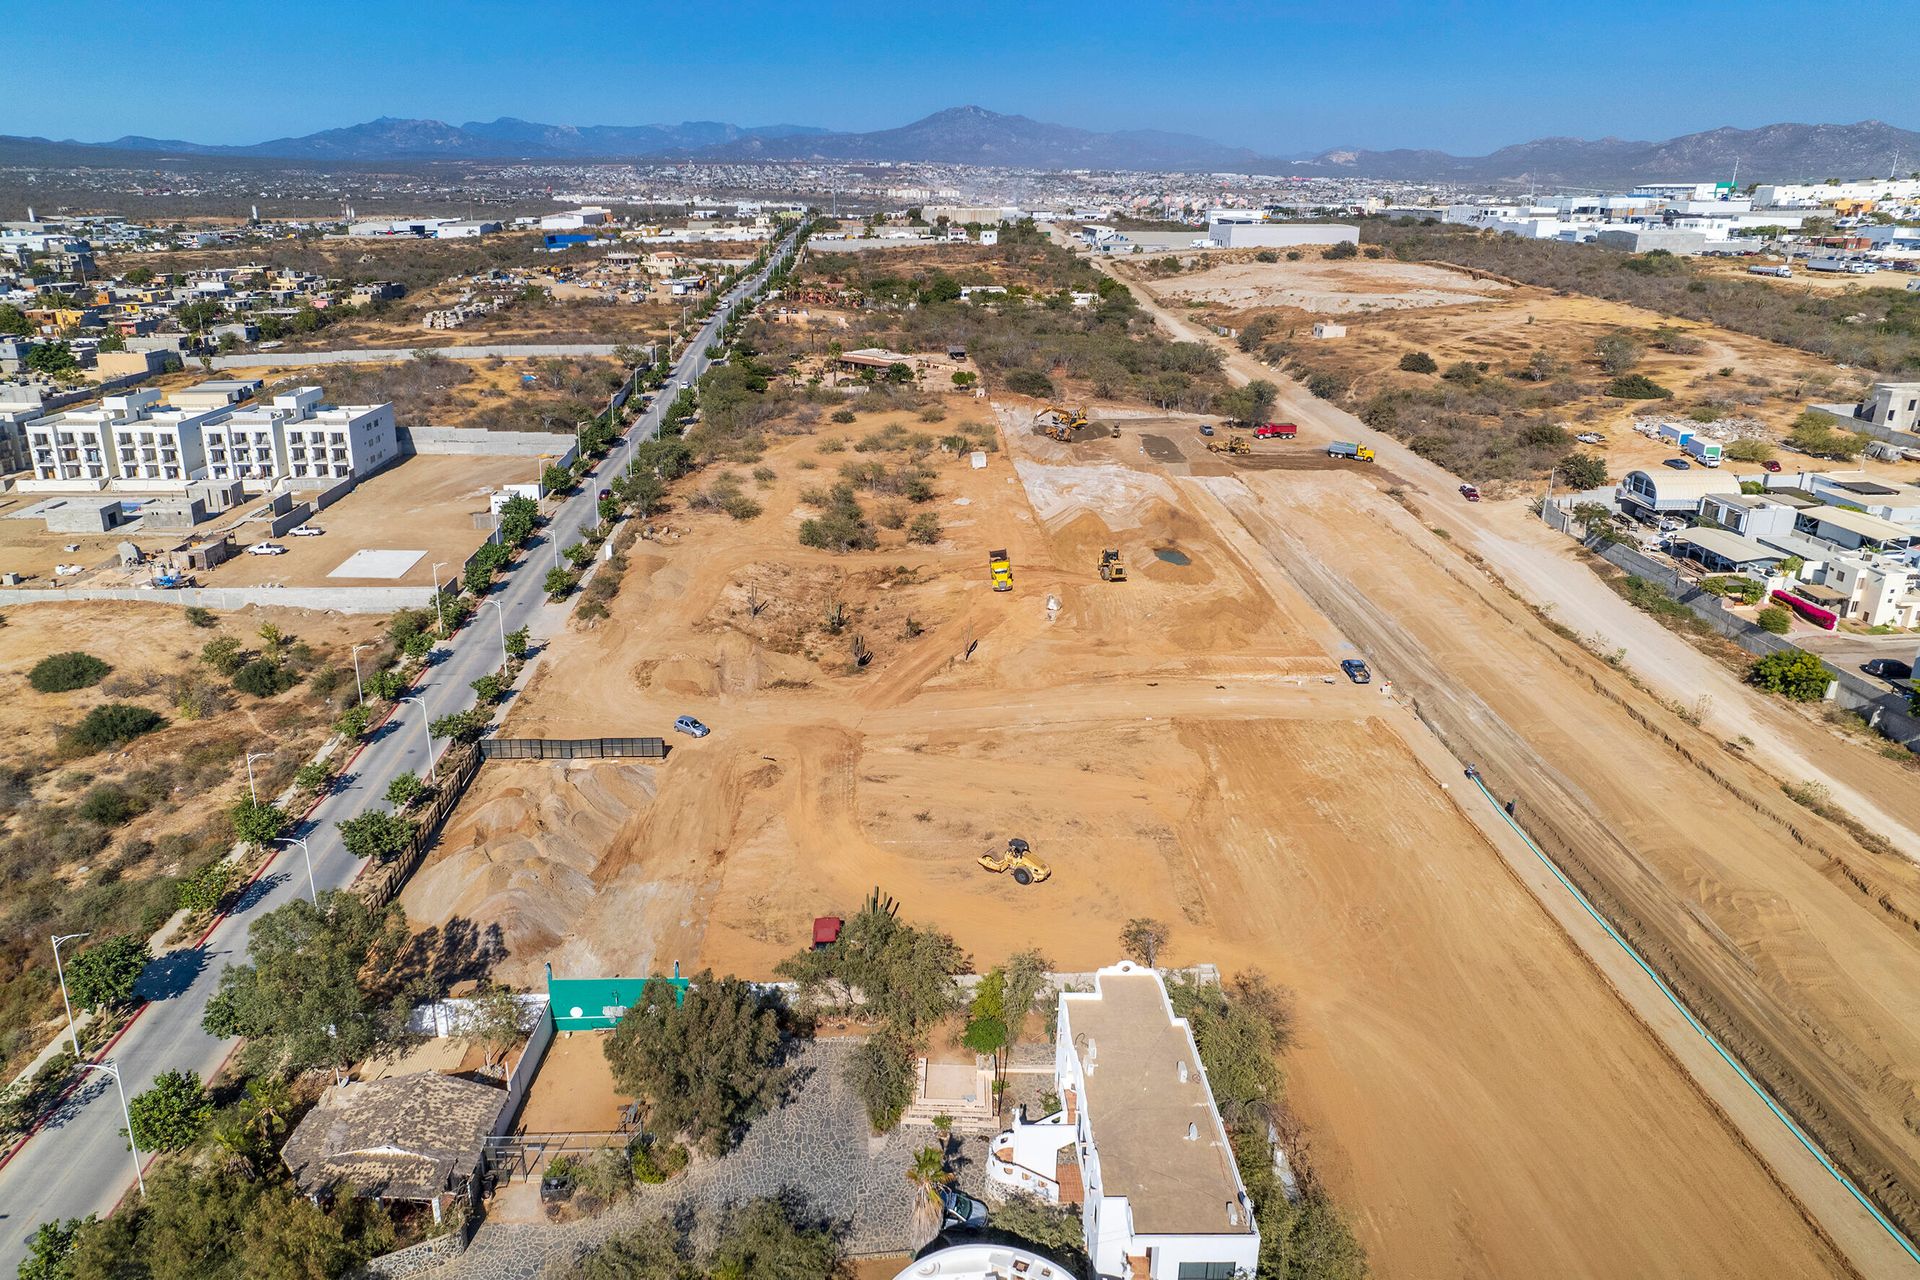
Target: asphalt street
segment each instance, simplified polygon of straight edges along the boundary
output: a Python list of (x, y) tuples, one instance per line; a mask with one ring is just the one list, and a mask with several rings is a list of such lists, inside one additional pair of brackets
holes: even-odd
[[(552, 543), (537, 541), (496, 587), (473, 620), (444, 647), (402, 704), (351, 760), (339, 786), (290, 834), (307, 840), (314, 881), (321, 890), (345, 888), (363, 865), (340, 841), (336, 823), (383, 805), (387, 785), (401, 773), (430, 774), (427, 724), (475, 704), (470, 682), (501, 667), (501, 632), (529, 626), (536, 640), (560, 629), (573, 603), (549, 604), (542, 583), (552, 563)], [(310, 892), (307, 867), (299, 847), (283, 850), (200, 947), (159, 956), (141, 980), (148, 1003), (110, 1049), (108, 1059), (120, 1069), (129, 1098), (148, 1087), (160, 1072), (184, 1068), (211, 1078), (234, 1047), (202, 1030), (202, 1014), (225, 968), (244, 959), (247, 936), (253, 920)], [(108, 1213), (135, 1182), (132, 1159), (122, 1135), (123, 1119), (111, 1077), (95, 1071), (0, 1172), (0, 1276), (13, 1276), (39, 1223), (55, 1219)], [(735, 286), (681, 355), (672, 377), (692, 383), (707, 370), (709, 349), (731, 312), (763, 281), (772, 264)], [(592, 473), (553, 511), (541, 537), (567, 545), (581, 526), (594, 521), (599, 480)], [(629, 430), (628, 441), (653, 438), (677, 388), (671, 382)], [(598, 468), (611, 477), (626, 455), (618, 446)], [(665, 731), (664, 726), (635, 726), (634, 733)], [(789, 237), (774, 262), (792, 253)]]

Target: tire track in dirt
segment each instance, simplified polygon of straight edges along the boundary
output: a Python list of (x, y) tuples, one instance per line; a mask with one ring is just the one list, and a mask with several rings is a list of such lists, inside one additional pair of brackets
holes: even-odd
[(1911, 1235), (1920, 1225), (1920, 1170), (1910, 1147), (1911, 1121), (1884, 1117), (1886, 1101), (1865, 1096), (1877, 1086), (1898, 1086), (1863, 1047), (1821, 1025), (1810, 1009), (1787, 1007), (1764, 985), (1749, 956), (1694, 903), (1676, 897), (1644, 855), (1625, 840), (1584, 787), (1548, 761), (1489, 704), (1439, 667), (1421, 642), (1351, 581), (1344, 579), (1246, 496), (1220, 492), (1215, 493), (1342, 632), (1367, 646), (1412, 697), (1418, 715), (1457, 756), (1479, 762), (1494, 785), (1522, 799), (1528, 832), (1560, 861), (1564, 870), (1784, 1108), (1900, 1227)]

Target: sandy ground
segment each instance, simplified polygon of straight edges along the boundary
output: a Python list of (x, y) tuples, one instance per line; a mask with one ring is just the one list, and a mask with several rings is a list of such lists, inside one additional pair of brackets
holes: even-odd
[(1388, 262), (1302, 260), (1297, 262), (1262, 263), (1255, 261), (1232, 262), (1168, 278), (1154, 287), (1164, 296), (1182, 302), (1197, 300), (1234, 309), (1286, 307), (1314, 314), (1332, 315), (1476, 303), (1511, 291), (1508, 285), (1447, 268), (1419, 264)]
[[(326, 532), (321, 537), (280, 537), (272, 541), (289, 549), (281, 556), (240, 555), (201, 577), (202, 585), (379, 586), (432, 585), (432, 561), (442, 561), (441, 578), (454, 573), (488, 534), (473, 518), (489, 511), (489, 493), (507, 483), (531, 483), (540, 464), (538, 459), (450, 455), (413, 457), (369, 479), (311, 521)], [(361, 549), (405, 549), (427, 553), (401, 577), (390, 579), (329, 578), (329, 574), (352, 554)], [(264, 525), (239, 524), (235, 541), (244, 547), (263, 539)], [(234, 522), (228, 519), (213, 527), (225, 528)]]
[[(1516, 750), (1509, 786), (1521, 796), (1520, 811), (1627, 928), (1649, 930), (1641, 940), (1782, 1099), (1889, 1204), (1909, 1213), (1914, 1154), (1912, 1010), (1884, 994), (1914, 990), (1914, 865), (1906, 859), (1920, 846), (1920, 799), (1908, 767), (1782, 703), (1760, 697), (1721, 666), (1620, 601), (1569, 554), (1572, 547), (1514, 503), (1459, 503), (1451, 476), (1284, 381), (1278, 414), (1299, 420), (1308, 448), (1328, 438), (1364, 439), (1407, 478), (1394, 496), (1416, 513), (1417, 525), (1373, 500), (1335, 536), (1322, 519), (1323, 488), (1301, 495), (1287, 525), (1321, 536), (1314, 547), (1279, 542), (1286, 562), (1318, 572), (1317, 598), (1409, 686), (1428, 680), (1421, 712), (1465, 756)], [(1906, 1266), (1889, 1241), (1739, 1088), (1717, 1090), (1726, 1073), (1709, 1060), (1695, 1075), (1731, 1113), (1752, 1112), (1744, 1131), (1782, 1174), (1868, 1273)], [(1415, 577), (1415, 561), (1449, 562), (1444, 543), (1418, 531), (1429, 523), (1501, 580), (1602, 652), (1623, 652), (1634, 683), (1624, 683), (1531, 625), (1504, 587), (1480, 593), (1481, 606), (1464, 605)], [(1674, 809), (1685, 780), (1670, 756), (1622, 757), (1577, 708), (1581, 692), (1600, 693), (1711, 782), (1692, 850)], [(1780, 781), (1814, 781), (1900, 853), (1879, 856), (1778, 798)], [(1547, 697), (1545, 653), (1576, 668), (1588, 688)], [(1522, 696), (1536, 700), (1524, 749), (1501, 707)], [(1366, 556), (1396, 524), (1420, 555)], [(1404, 577), (1371, 597), (1352, 577), (1363, 562), (1374, 579), (1390, 568)], [(1237, 380), (1264, 375), (1259, 363), (1231, 353), (1227, 368)], [(1730, 798), (1767, 817), (1768, 832), (1754, 834)], [(1207, 338), (1164, 308), (1159, 316), (1179, 337)], [(1869, 979), (1856, 966), (1867, 951), (1890, 968)], [(1659, 704), (1699, 712), (1702, 733)], [(1485, 636), (1532, 638), (1506, 653)], [(1697, 1041), (1687, 1033), (1667, 1043), (1684, 1058)], [(1433, 603), (1414, 611), (1394, 605), (1407, 597)], [(1718, 819), (1724, 809), (1736, 815), (1737, 834)], [(1443, 667), (1424, 649), (1453, 652)], [(1621, 777), (1594, 766), (1619, 760)], [(1650, 870), (1664, 886), (1648, 898)], [(1799, 867), (1815, 873), (1790, 889)], [(1460, 689), (1459, 672), (1482, 678)], [(1703, 868), (1701, 849), (1720, 855)]]
[[(685, 536), (639, 547), (608, 622), (562, 636), (507, 728), (533, 737), (660, 732), (681, 711), (716, 727), (660, 765), (490, 766), (403, 900), (413, 920), (498, 919), (523, 981), (551, 954), (628, 973), (680, 963), (758, 977), (805, 944), (813, 915), (850, 910), (878, 884), (912, 916), (952, 931), (981, 967), (1033, 944), (1066, 969), (1113, 961), (1121, 922), (1148, 913), (1174, 922), (1173, 960), (1261, 968), (1298, 991), (1301, 1043), (1288, 1060), (1292, 1098), (1309, 1123), (1314, 1153), (1384, 1276), (1847, 1275), (1787, 1195), (1516, 875), (1444, 784), (1459, 768), (1409, 708), (1337, 678), (1336, 659), (1359, 650), (1310, 597), (1335, 573), (1375, 607), (1402, 610), (1453, 582), (1364, 479), (1235, 471), (1219, 458), (1156, 464), (1135, 437), (1063, 446), (1016, 431), (982, 472), (945, 462), (937, 486), (947, 542), (843, 558), (808, 551), (792, 540), (812, 440), (777, 446), (765, 515), (750, 524), (673, 512)], [(1676, 809), (1709, 826), (1728, 804), (1713, 782), (1644, 757), (1666, 751), (1611, 703), (1589, 709), (1624, 758), (1617, 776), (1538, 709), (1527, 726), (1570, 754), (1561, 766), (1607, 775), (1602, 819)], [(1911, 964), (1860, 897), (1821, 878), (1799, 854), (1792, 892), (1817, 899), (1821, 934), (1844, 923), (1886, 1006), (1863, 1017), (1897, 1044), (1911, 1036)], [(1430, 609), (1433, 629), (1459, 628), (1447, 659), (1499, 683), (1501, 649), (1543, 642), (1471, 594)], [(974, 856), (1017, 833), (1056, 869), (1051, 882), (1025, 889), (977, 869)], [(1312, 549), (1274, 540), (1321, 518), (1287, 504), (1351, 499), (1374, 495)], [(1531, 656), (1537, 702), (1576, 698), (1592, 676)], [(863, 674), (819, 618), (838, 599), (877, 656)], [(1757, 814), (1742, 821), (1756, 862), (1780, 841), (1780, 826)], [(1122, 549), (1134, 580), (1103, 585), (1094, 570), (1102, 546)], [(988, 590), (985, 552), (1010, 549), (1016, 590)], [(1666, 786), (1655, 808), (1624, 782), (1645, 770)], [(1728, 922), (1761, 906), (1735, 885), (1721, 907)], [(1824, 961), (1810, 940), (1793, 974), (1816, 979)], [(1758, 948), (1767, 928), (1756, 915), (1739, 932)], [(1295, 577), (1308, 555), (1325, 557), (1323, 574)]]
[(633, 1099), (615, 1093), (610, 1068), (604, 1053), (605, 1032), (558, 1032), (552, 1041), (516, 1124), (516, 1131), (524, 1133), (562, 1133), (609, 1132), (619, 1129), (623, 1110)]

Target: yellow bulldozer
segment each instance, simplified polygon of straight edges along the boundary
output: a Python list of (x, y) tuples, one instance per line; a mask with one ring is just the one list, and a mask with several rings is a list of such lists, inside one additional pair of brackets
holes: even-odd
[(1246, 455), (1251, 453), (1251, 448), (1245, 437), (1237, 434), (1228, 436), (1225, 440), (1210, 439), (1207, 444), (1207, 448), (1210, 452), (1223, 453), (1231, 455)]
[(990, 578), (993, 590), (997, 592), (1010, 591), (1014, 588), (1009, 555), (1005, 549), (996, 549), (989, 552)]
[(1127, 582), (1127, 571), (1118, 549), (1106, 549), (1101, 552), (1099, 567), (1099, 575), (1104, 582)]
[(1014, 880), (1022, 886), (1044, 882), (1053, 874), (1049, 866), (1032, 855), (1028, 842), (1021, 838), (1009, 838), (1005, 852), (990, 852), (979, 857), (978, 862), (981, 867), (996, 874), (1010, 872)]

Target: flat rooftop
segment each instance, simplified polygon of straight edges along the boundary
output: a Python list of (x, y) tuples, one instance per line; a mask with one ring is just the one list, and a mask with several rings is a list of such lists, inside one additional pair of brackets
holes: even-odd
[[(1186, 1025), (1174, 1018), (1157, 975), (1149, 972), (1098, 975), (1096, 993), (1065, 994), (1069, 1023), (1086, 1081), (1085, 1108), (1106, 1194), (1128, 1199), (1137, 1234), (1249, 1234), (1253, 1228), (1243, 1207), (1237, 1225), (1228, 1219), (1228, 1205), (1241, 1205), (1242, 1189), (1226, 1136), (1216, 1117), (1197, 1053)], [(1198, 1139), (1188, 1139), (1189, 1126), (1197, 1126)]]

